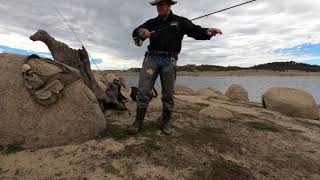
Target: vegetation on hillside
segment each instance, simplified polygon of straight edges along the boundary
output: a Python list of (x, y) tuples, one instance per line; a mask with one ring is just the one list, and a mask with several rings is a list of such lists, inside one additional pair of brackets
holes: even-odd
[[(227, 67), (214, 65), (196, 65), (192, 64), (181, 66), (178, 67), (177, 71), (197, 72), (206, 71), (225, 71), (246, 70), (259, 70), (280, 71), (288, 71), (292, 70), (310, 72), (320, 72), (320, 66), (316, 65), (312, 65), (304, 63), (299, 63), (292, 61), (288, 61), (290, 62), (275, 62), (257, 65), (249, 67), (228, 66)], [(131, 72), (140, 72), (141, 68), (132, 68), (127, 71)]]

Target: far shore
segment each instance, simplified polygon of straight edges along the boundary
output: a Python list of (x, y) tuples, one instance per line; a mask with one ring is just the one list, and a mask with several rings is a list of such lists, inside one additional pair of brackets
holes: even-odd
[[(275, 71), (257, 70), (239, 70), (237, 71), (211, 71), (195, 72), (191, 72), (181, 71), (177, 72), (177, 76), (182, 76), (208, 77), (223, 76), (235, 76), (239, 77), (250, 76), (267, 76), (288, 77), (309, 76), (320, 76), (320, 72), (315, 72), (295, 71), (282, 71), (284, 72), (279, 71)], [(118, 75), (126, 77), (131, 76), (138, 76), (140, 72), (134, 72), (114, 71), (107, 71), (109, 72), (113, 72)]]

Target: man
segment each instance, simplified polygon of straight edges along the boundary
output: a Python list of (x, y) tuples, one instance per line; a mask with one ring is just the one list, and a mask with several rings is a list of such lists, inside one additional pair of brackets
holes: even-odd
[(139, 86), (136, 99), (137, 103), (137, 110), (135, 122), (128, 129), (128, 134), (137, 134), (142, 127), (145, 115), (150, 101), (152, 97), (152, 89), (156, 80), (158, 75), (160, 75), (162, 90), (163, 114), (162, 112), (161, 124), (160, 128), (163, 134), (168, 135), (172, 135), (172, 130), (170, 126), (170, 121), (174, 105), (173, 96), (176, 77), (176, 62), (181, 49), (182, 41), (185, 34), (197, 40), (210, 40), (211, 37), (222, 33), (220, 29), (214, 28), (208, 29), (195, 25), (189, 20), (183, 17), (178, 16), (172, 13), (171, 6), (178, 2), (171, 0), (155, 0), (149, 4), (157, 7), (158, 15), (157, 17), (149, 20), (137, 28), (133, 32), (133, 36), (138, 46), (141, 46), (143, 41), (149, 38), (150, 44), (146, 53), (139, 79)]

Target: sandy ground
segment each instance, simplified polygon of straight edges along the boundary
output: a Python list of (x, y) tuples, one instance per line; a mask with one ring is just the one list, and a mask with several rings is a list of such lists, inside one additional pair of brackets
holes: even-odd
[[(176, 107), (173, 117), (174, 135), (168, 138), (160, 133), (158, 120), (161, 110), (161, 99), (154, 99), (146, 118), (145, 126), (139, 135), (129, 137), (126, 132), (126, 126), (132, 123), (132, 118), (125, 112), (112, 111), (106, 113), (107, 128), (97, 138), (87, 142), (37, 150), (28, 150), (14, 149), (10, 151), (3, 147), (0, 157), (0, 179), (87, 179), (91, 180), (108, 179), (226, 179), (234, 180), (247, 179), (320, 179), (320, 121), (315, 121), (290, 117), (274, 112), (263, 109), (259, 104), (249, 104), (192, 96), (176, 96)], [(219, 120), (200, 115), (198, 111), (210, 105), (214, 105), (231, 111), (235, 117), (230, 120)], [(132, 102), (128, 106), (133, 109)]]
[[(284, 72), (272, 71), (266, 71), (258, 70), (260, 71), (254, 70), (241, 70), (237, 71), (218, 71), (198, 72), (187, 72), (181, 71), (176, 74), (179, 76), (197, 76), (202, 77), (221, 76), (270, 76), (291, 77), (300, 76), (320, 76), (320, 72), (314, 72), (294, 71), (288, 71)], [(120, 76), (138, 76), (139, 74), (140, 73), (134, 72), (124, 72), (114, 71)]]

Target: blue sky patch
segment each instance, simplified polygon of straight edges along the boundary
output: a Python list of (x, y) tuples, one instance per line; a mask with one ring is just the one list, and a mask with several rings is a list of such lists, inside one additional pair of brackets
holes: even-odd
[[(300, 45), (290, 48), (283, 48), (275, 50), (276, 53), (285, 54), (283, 55), (300, 56), (306, 55), (309, 56), (320, 56), (320, 43), (316, 44), (307, 43), (305, 44)], [(314, 58), (316, 59), (308, 59), (301, 61), (304, 63), (306, 63), (316, 65), (320, 65), (320, 59), (318, 58)]]
[(320, 59), (311, 59), (313, 60), (308, 60), (302, 61), (305, 63), (315, 65), (320, 65)]
[(316, 44), (307, 43), (305, 44), (304, 44), (290, 48), (286, 48), (278, 49), (274, 52), (278, 53), (292, 55), (297, 55), (295, 56), (304, 55), (319, 56), (320, 54), (320, 43)]
[(28, 50), (13, 48), (6, 46), (0, 45), (0, 51), (6, 53), (18, 54), (23, 55), (27, 55), (36, 54), (42, 57), (51, 58), (52, 58), (52, 57), (51, 53), (43, 52), (39, 52)]
[[(102, 59), (93, 59), (94, 63), (98, 64), (102, 64), (103, 63)], [(91, 62), (90, 60), (91, 64), (93, 64), (92, 60)]]

